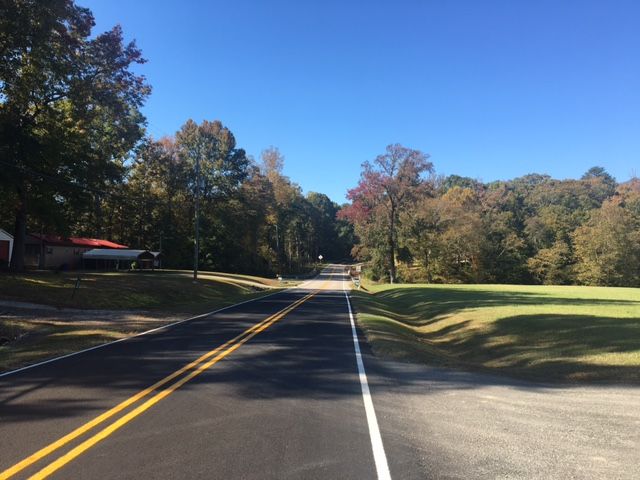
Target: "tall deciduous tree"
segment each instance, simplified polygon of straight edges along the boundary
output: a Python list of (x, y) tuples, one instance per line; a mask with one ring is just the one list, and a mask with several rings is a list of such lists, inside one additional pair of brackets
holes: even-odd
[(119, 26), (94, 38), (89, 38), (95, 20), (89, 10), (78, 6), (71, 0), (5, 0), (0, 5), (0, 160), (7, 169), (1, 180), (15, 189), (15, 238), (12, 268), (18, 271), (23, 269), (24, 242), (29, 211), (49, 212), (59, 211), (62, 203), (88, 199), (87, 191), (97, 192), (122, 176), (124, 157), (143, 135), (144, 119), (139, 110), (150, 90), (143, 77), (133, 73), (130, 66), (145, 62), (134, 43), (124, 44), (122, 32)]
[(341, 212), (343, 216), (350, 219), (361, 230), (368, 230), (369, 234), (376, 230), (377, 235), (360, 235), (366, 241), (376, 238), (379, 242), (381, 232), (384, 239), (384, 245), (376, 245), (374, 249), (382, 248), (391, 284), (396, 280), (396, 259), (398, 248), (398, 225), (400, 212), (423, 195), (429, 186), (425, 179), (425, 174), (433, 172), (433, 165), (428, 161), (429, 156), (417, 150), (407, 148), (397, 144), (387, 146), (385, 153), (376, 157), (373, 162), (365, 161), (358, 186), (348, 192), (347, 197), (353, 203)]
[(575, 252), (577, 263), (576, 267), (578, 279), (585, 284), (596, 284), (611, 286), (640, 286), (640, 226), (637, 219), (616, 200), (607, 200), (601, 208), (593, 211), (588, 222), (576, 230), (573, 236)]
[[(247, 178), (249, 161), (244, 150), (236, 146), (235, 138), (231, 131), (219, 121), (204, 121), (199, 124), (189, 119), (176, 134), (176, 148), (186, 170), (187, 188), (193, 199), (195, 208), (196, 194), (201, 197), (201, 211), (202, 255), (198, 262), (210, 268), (218, 264), (215, 259), (225, 253), (229, 246), (226, 240), (233, 242), (225, 232), (231, 229), (232, 225), (221, 220), (223, 211), (239, 192), (243, 181)], [(200, 185), (196, 184), (196, 168), (198, 164), (200, 172)]]
[(425, 197), (411, 209), (404, 212), (401, 217), (403, 225), (402, 239), (410, 254), (410, 260), (418, 263), (421, 268), (421, 277), (430, 282), (436, 280), (443, 281), (480, 281), (482, 277), (482, 253), (484, 246), (484, 233), (480, 211), (480, 203), (476, 193), (473, 189), (454, 186), (439, 197)]
[(244, 150), (237, 147), (233, 133), (219, 121), (203, 121), (200, 125), (189, 119), (181, 128), (176, 135), (176, 144), (178, 151), (186, 165), (191, 172), (190, 179), (192, 186), (195, 187), (195, 163), (199, 159), (201, 174), (201, 192), (204, 199), (210, 200), (228, 195), (236, 191), (247, 176), (249, 161)]

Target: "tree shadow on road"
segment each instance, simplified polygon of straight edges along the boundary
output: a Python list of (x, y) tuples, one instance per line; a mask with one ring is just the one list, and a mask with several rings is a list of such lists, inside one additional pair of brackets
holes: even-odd
[[(424, 342), (408, 343), (404, 337), (409, 333), (401, 328), (372, 330), (382, 338), (378, 345), (401, 343), (409, 348), (409, 355), (420, 354), (427, 365), (413, 365), (375, 360), (366, 342), (360, 340), (373, 392), (389, 389), (426, 394), (442, 389), (469, 389), (489, 385), (502, 385), (534, 391), (573, 385), (547, 382), (545, 371), (561, 372), (560, 378), (577, 377), (588, 371), (584, 379), (597, 381), (600, 375), (628, 380), (631, 385), (639, 385), (636, 367), (601, 367), (544, 356), (544, 352), (553, 349), (570, 354), (572, 348), (599, 350), (599, 339), (607, 335), (613, 322), (623, 334), (608, 342), (607, 352), (633, 351), (638, 319), (617, 319), (546, 316), (528, 317), (530, 329), (521, 330), (522, 318), (510, 317), (496, 322), (493, 330), (458, 339), (454, 347), (459, 351), (481, 351), (503, 360), (505, 364), (486, 371), (508, 373), (504, 376), (464, 372), (475, 369), (468, 364), (422, 347)], [(158, 333), (137, 338), (32, 370), (20, 376), (0, 378), (0, 416), (2, 422), (38, 422), (63, 417), (91, 418), (181, 368), (202, 354), (222, 344), (246, 328), (264, 319), (269, 309), (250, 304), (239, 311), (232, 311), (180, 325)], [(299, 398), (315, 400), (361, 399), (361, 394), (351, 334), (342, 291), (315, 298), (252, 339), (229, 356), (183, 386), (182, 391), (204, 386), (230, 398), (258, 399)], [(543, 341), (550, 342), (545, 348), (532, 348), (525, 358), (518, 346)], [(508, 374), (520, 374), (519, 368), (532, 373), (533, 382), (511, 379)], [(278, 311), (291, 302), (276, 298), (270, 299), (270, 312)], [(516, 338), (513, 344), (496, 345), (496, 338)], [(579, 339), (574, 336), (582, 321), (589, 324)], [(456, 327), (464, 331), (465, 325), (458, 325), (445, 332), (450, 336)], [(532, 343), (533, 334), (540, 336)]]

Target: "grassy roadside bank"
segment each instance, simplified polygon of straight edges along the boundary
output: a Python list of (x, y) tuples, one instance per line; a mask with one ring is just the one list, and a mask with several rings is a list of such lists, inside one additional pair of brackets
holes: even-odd
[(0, 305), (0, 372), (125, 337), (178, 320), (267, 294), (293, 284), (265, 278), (240, 275), (204, 272), (200, 275), (198, 283), (194, 285), (190, 273), (180, 272), (129, 273), (82, 273), (78, 290), (73, 294), (77, 275), (46, 272), (32, 272), (22, 275), (0, 274), (0, 301), (15, 301), (57, 307), (47, 309), (25, 308)]
[(73, 292), (79, 274), (73, 273), (56, 273), (45, 271), (38, 271), (18, 275), (0, 274), (0, 300), (11, 300), (64, 308), (93, 309), (132, 309), (157, 310), (186, 313), (199, 313), (220, 305), (223, 301), (237, 299), (249, 294), (269, 289), (291, 286), (295, 283), (260, 277), (212, 272), (201, 272), (197, 283), (193, 284), (191, 273), (186, 271), (134, 272), (95, 272), (81, 273), (77, 291)]
[(549, 381), (574, 382), (606, 382), (640, 384), (640, 289), (590, 287), (494, 285), (366, 285), (371, 293), (353, 292), (359, 322), (377, 354), (401, 360), (492, 371), (518, 377)]

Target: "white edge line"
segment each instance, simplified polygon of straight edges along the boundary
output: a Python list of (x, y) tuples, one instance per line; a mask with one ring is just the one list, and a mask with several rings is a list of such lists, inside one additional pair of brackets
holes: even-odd
[(357, 366), (368, 425), (372, 448), (377, 474), (378, 480), (391, 480), (387, 459), (382, 440), (371, 395), (359, 344), (354, 318), (348, 293), (343, 278), (343, 290), (347, 303), (355, 352)]
[(49, 359), (0, 374), (0, 378), (21, 372), (30, 369), (57, 361), (74, 356), (105, 347), (164, 329), (172, 327), (176, 325), (195, 320), (211, 315), (248, 303), (263, 299), (298, 288), (298, 286), (282, 290), (234, 304), (209, 312), (167, 324), (123, 338), (84, 349), (79, 351), (67, 354)]

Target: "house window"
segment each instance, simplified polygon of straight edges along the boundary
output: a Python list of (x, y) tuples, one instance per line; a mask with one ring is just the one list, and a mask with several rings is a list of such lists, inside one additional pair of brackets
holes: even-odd
[(46, 247), (46, 254), (53, 254), (53, 248), (51, 247)]

